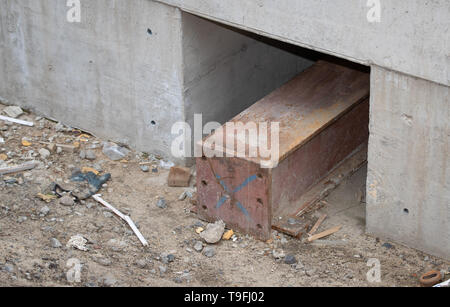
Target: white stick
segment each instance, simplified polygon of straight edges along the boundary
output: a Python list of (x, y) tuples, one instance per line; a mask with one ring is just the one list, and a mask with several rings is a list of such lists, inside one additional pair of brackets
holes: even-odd
[(436, 285), (433, 287), (450, 287), (450, 279), (446, 281)]
[(18, 124), (26, 126), (33, 127), (34, 125), (34, 123), (32, 122), (25, 121), (17, 119), (11, 118), (12, 117), (1, 116), (0, 114), (0, 120), (2, 120)]
[(36, 162), (32, 162), (21, 165), (3, 168), (0, 168), (0, 175), (3, 175), (15, 173), (26, 171), (33, 169), (38, 166), (38, 163)]
[(122, 219), (127, 222), (140, 241), (143, 245), (144, 246), (148, 246), (148, 242), (145, 239), (141, 233), (137, 228), (135, 224), (130, 217), (123, 214), (118, 210), (108, 203), (102, 199), (100, 194), (98, 194), (93, 196), (94, 200), (95, 200), (101, 204), (109, 209)]

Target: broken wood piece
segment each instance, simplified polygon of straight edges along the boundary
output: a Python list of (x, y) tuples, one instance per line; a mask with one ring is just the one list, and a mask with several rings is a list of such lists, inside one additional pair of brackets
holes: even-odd
[(22, 165), (9, 167), (4, 168), (0, 168), (0, 176), (3, 175), (21, 172), (33, 169), (39, 165), (39, 163), (35, 162), (31, 162)]
[(0, 120), (6, 121), (22, 125), (32, 127), (34, 126), (34, 123), (32, 122), (21, 120), (13, 118), (0, 115)]
[(341, 230), (342, 228), (342, 226), (339, 226), (332, 228), (323, 232), (312, 236), (308, 238), (308, 242), (312, 242), (317, 240), (331, 235)]
[(79, 147), (80, 146), (69, 145), (61, 144), (57, 144), (46, 142), (38, 142), (41, 144), (45, 145), (49, 145), (49, 146), (53, 145), (67, 152), (71, 152), (72, 153), (76, 152), (76, 151)]
[(326, 213), (325, 215), (324, 213), (318, 220), (316, 223), (309, 232), (308, 235), (311, 236), (315, 234), (321, 225), (325, 220), (327, 217)]
[(170, 171), (168, 179), (168, 186), (171, 187), (189, 187), (189, 184), (191, 176), (191, 169), (189, 168), (176, 166), (171, 168)]
[(129, 216), (125, 215), (108, 203), (101, 198), (101, 195), (98, 194), (93, 196), (93, 199), (109, 209), (119, 217), (125, 221), (126, 221), (138, 238), (142, 244), (144, 246), (148, 246), (148, 242), (145, 239), (141, 233), (137, 228), (135, 224)]

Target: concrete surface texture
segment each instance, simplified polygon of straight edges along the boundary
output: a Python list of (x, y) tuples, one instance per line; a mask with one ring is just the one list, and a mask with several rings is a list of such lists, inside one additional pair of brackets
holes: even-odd
[(66, 18), (69, 9), (65, 1), (53, 0), (40, 1), (30, 0), (17, 1), (5, 0), (0, 3), (0, 96), (4, 102), (35, 110), (40, 114), (110, 139), (128, 144), (140, 150), (147, 150), (162, 154), (169, 152), (171, 141), (171, 127), (174, 122), (184, 119), (182, 96), (181, 15), (178, 9), (148, 0), (126, 1), (81, 1), (81, 23), (69, 23)]
[(179, 7), (186, 11), (250, 31), (365, 64), (373, 64), (443, 84), (448, 86), (450, 82), (450, 59), (449, 55), (450, 43), (448, 38), (449, 26), (450, 4), (448, 0), (423, 1), (419, 0), (393, 0), (371, 1), (380, 3), (380, 22), (369, 22), (368, 15), (375, 7), (366, 0), (340, 0), (336, 1), (320, 0), (288, 0), (284, 1), (266, 0), (247, 1), (235, 0), (224, 1), (220, 0), (159, 0), (160, 2)]
[(202, 113), (204, 123), (211, 121), (216, 121), (223, 124), (275, 89), (282, 85), (313, 64), (313, 62), (258, 40), (243, 33), (189, 14), (183, 14), (183, 58), (184, 80), (184, 98), (187, 120), (192, 123), (195, 113)]
[(372, 71), (371, 115), (369, 151), (369, 167), (367, 185), (368, 190), (367, 201), (367, 226), (368, 232), (382, 237), (391, 239), (450, 260), (450, 184), (449, 145), (450, 129), (449, 125), (450, 111), (450, 92), (448, 87), (442, 86), (423, 80), (410, 77), (380, 68), (374, 67)]

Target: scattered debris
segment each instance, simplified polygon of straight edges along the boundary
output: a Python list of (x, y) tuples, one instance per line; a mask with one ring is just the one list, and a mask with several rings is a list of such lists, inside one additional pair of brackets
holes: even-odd
[(44, 206), (44, 208), (43, 206), (39, 212), (42, 217), (43, 217), (47, 216), (50, 212), (50, 208), (48, 206)]
[(32, 143), (25, 139), (24, 138), (21, 142), (21, 144), (25, 147), (29, 147), (33, 144)]
[(41, 158), (45, 160), (49, 158), (51, 154), (50, 151), (44, 148), (43, 148), (39, 150), (39, 155), (40, 153)]
[(291, 255), (286, 255), (284, 259), (285, 264), (287, 264), (292, 265), (297, 263), (297, 260), (295, 256)]
[(101, 198), (101, 195), (94, 195), (93, 198), (98, 202), (109, 209), (122, 219), (128, 223), (128, 224), (141, 242), (143, 246), (148, 246), (148, 243), (137, 228), (133, 221), (132, 221), (130, 217), (123, 214)]
[(49, 203), (54, 200), (58, 198), (57, 197), (56, 195), (47, 195), (40, 193), (39, 194), (38, 192), (37, 197), (46, 202)]
[(130, 152), (129, 150), (114, 143), (109, 142), (105, 142), (103, 146), (103, 148), (102, 152), (110, 159), (114, 161), (118, 161), (124, 159)]
[(206, 230), (202, 227), (197, 227), (199, 228), (196, 228), (195, 232), (198, 234), (200, 234)]
[(424, 287), (432, 287), (441, 282), (442, 282), (442, 277), (441, 272), (436, 270), (432, 270), (422, 275), (419, 280), (420, 284)]
[(171, 187), (189, 187), (189, 184), (191, 176), (191, 169), (177, 166), (178, 167), (172, 167), (169, 174), (168, 181), (168, 186)]
[(22, 165), (18, 166), (7, 167), (5, 168), (0, 168), (0, 176), (3, 175), (21, 172), (31, 170), (35, 168), (40, 164), (38, 163), (33, 161), (33, 162), (26, 163)]
[(164, 169), (170, 170), (171, 168), (175, 166), (175, 164), (173, 162), (169, 161), (167, 162), (163, 160), (161, 160), (160, 163), (160, 167)]
[(194, 245), (194, 249), (198, 252), (202, 252), (202, 251), (204, 247), (202, 242), (200, 241), (196, 241), (196, 243)]
[(233, 235), (234, 235), (234, 231), (233, 230), (229, 230), (225, 232), (222, 238), (222, 239), (226, 241), (230, 240)]
[(309, 232), (308, 235), (311, 236), (315, 234), (321, 225), (325, 220), (327, 217), (327, 215), (325, 214), (323, 214), (312, 228)]
[(75, 201), (73, 197), (69, 195), (64, 195), (61, 199), (60, 197), (59, 203), (64, 206), (71, 207), (75, 204)]
[(24, 114), (23, 110), (20, 107), (16, 106), (8, 106), (3, 109), (3, 113), (10, 117), (15, 119)]
[(450, 288), (450, 279), (446, 281), (438, 284), (432, 287), (441, 287), (448, 288), (446, 287)]
[(84, 173), (81, 171), (76, 171), (72, 176), (70, 180), (73, 182), (77, 182), (81, 184), (83, 183), (86, 184), (87, 182), (87, 186), (82, 185), (78, 188), (79, 192), (73, 191), (72, 195), (76, 197), (80, 200), (84, 200), (96, 194), (102, 187), (105, 183), (111, 179), (111, 174), (107, 174), (100, 176), (96, 175), (95, 173), (91, 171)]
[(206, 247), (203, 251), (203, 255), (209, 258), (211, 258), (215, 256), (215, 249), (213, 247), (210, 246)]
[(167, 207), (167, 203), (165, 199), (164, 198), (160, 198), (157, 203), (157, 207), (161, 209), (166, 209)]
[(86, 246), (86, 245), (88, 241), (81, 235), (74, 235), (76, 236), (72, 236), (66, 245), (66, 247), (70, 248), (74, 248), (83, 251), (88, 251), (88, 249)]
[(342, 226), (339, 226), (332, 228), (323, 232), (312, 236), (308, 238), (308, 242), (312, 242), (317, 240), (331, 235), (341, 230), (342, 228)]
[(62, 246), (62, 245), (59, 240), (55, 239), (57, 238), (52, 238), (50, 241), (52, 248), (61, 248)]
[(201, 233), (200, 232), (200, 237), (210, 244), (215, 244), (219, 242), (222, 238), (225, 230), (226, 224), (221, 220), (213, 224), (208, 224), (206, 228), (206, 230)]
[(151, 170), (150, 169), (149, 166), (145, 165), (141, 165), (140, 168), (142, 172), (147, 173)]
[(100, 172), (93, 168), (89, 167), (83, 167), (82, 169), (82, 173), (85, 174), (91, 172), (98, 176), (100, 173)]
[(285, 252), (282, 250), (276, 250), (276, 249), (272, 251), (272, 254), (274, 258), (278, 260), (279, 259), (284, 259), (286, 256)]

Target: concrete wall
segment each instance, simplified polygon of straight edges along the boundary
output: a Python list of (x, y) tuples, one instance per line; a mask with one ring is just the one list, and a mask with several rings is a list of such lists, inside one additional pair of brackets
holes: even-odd
[(374, 66), (372, 72), (371, 115), (369, 151), (369, 159), (367, 207), (367, 226), (368, 232), (381, 237), (388, 238), (442, 257), (450, 259), (450, 135), (450, 87), (441, 86), (431, 82), (403, 75)]
[(291, 79), (296, 75), (313, 64), (313, 62), (258, 40), (243, 33), (189, 14), (183, 14), (183, 53), (184, 75), (184, 100), (188, 122), (192, 122), (195, 113), (202, 113), (204, 123), (211, 121), (217, 121), (222, 124), (247, 108), (251, 105)]
[[(178, 9), (148, 0), (108, 0), (82, 1), (81, 23), (69, 23), (66, 19), (66, 1), (56, 0), (1, 0), (0, 8), (0, 96), (10, 104), (17, 104), (76, 127), (91, 131), (97, 135), (132, 145), (141, 150), (167, 154), (171, 144), (171, 127), (174, 122), (184, 120), (183, 93), (181, 35), (181, 15)], [(150, 27), (154, 35), (146, 33)]]
[(448, 0), (425, 1), (421, 0), (381, 0), (381, 23), (370, 23), (367, 18), (368, 13), (371, 8), (367, 6), (368, 0), (286, 0), (282, 1), (268, 0), (245, 1), (239, 0), (158, 0), (165, 3), (179, 7), (188, 12), (264, 35), (368, 65), (373, 64), (450, 86), (450, 42), (448, 38), (449, 28), (450, 4)]

